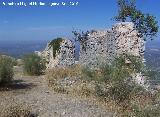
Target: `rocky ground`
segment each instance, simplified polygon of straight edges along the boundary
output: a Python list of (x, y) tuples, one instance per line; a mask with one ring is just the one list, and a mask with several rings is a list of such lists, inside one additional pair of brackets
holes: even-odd
[(48, 87), (47, 83), (45, 79), (45, 76), (24, 76), (22, 73), (22, 68), (20, 67), (14, 67), (15, 71), (14, 84), (8, 88), (5, 89), (0, 91), (0, 112), (2, 113), (8, 108), (11, 106), (16, 105), (27, 105), (32, 111), (32, 113), (36, 114), (40, 117), (111, 117), (113, 116), (111, 112), (107, 111), (106, 108), (97, 104), (93, 103), (93, 100), (84, 99), (70, 96), (66, 94), (59, 94), (55, 93), (50, 89)]

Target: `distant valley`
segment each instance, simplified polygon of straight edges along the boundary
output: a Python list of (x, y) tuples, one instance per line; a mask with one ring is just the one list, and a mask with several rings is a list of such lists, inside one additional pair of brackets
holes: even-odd
[(42, 51), (45, 47), (48, 41), (46, 40), (40, 40), (42, 41), (37, 40), (29, 41), (30, 40), (26, 41), (4, 41), (0, 40), (0, 52), (1, 54), (5, 54), (16, 58), (20, 58), (24, 55), (28, 53), (31, 53), (35, 51)]

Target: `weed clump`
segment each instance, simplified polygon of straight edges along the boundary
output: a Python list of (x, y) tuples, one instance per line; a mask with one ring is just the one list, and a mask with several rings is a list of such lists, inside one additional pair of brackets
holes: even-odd
[(30, 75), (39, 75), (43, 74), (43, 73), (45, 69), (45, 63), (43, 59), (40, 59), (42, 58), (35, 54), (29, 54), (25, 56), (24, 56), (23, 60), (24, 64), (24, 72)]
[(12, 81), (14, 73), (13, 72), (13, 68), (14, 62), (11, 58), (4, 56), (0, 56), (0, 84), (4, 84), (9, 83)]
[(53, 50), (53, 56), (55, 59), (56, 55), (56, 52), (59, 52), (61, 42), (65, 39), (59, 38), (55, 38), (57, 39), (52, 40), (49, 44), (50, 49), (52, 46)]

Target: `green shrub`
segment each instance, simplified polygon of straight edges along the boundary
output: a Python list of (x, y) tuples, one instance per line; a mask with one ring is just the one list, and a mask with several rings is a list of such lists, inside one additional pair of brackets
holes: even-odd
[(98, 80), (97, 77), (97, 73), (93, 70), (92, 70), (88, 67), (84, 67), (81, 69), (83, 74), (82, 73), (83, 77), (81, 77), (85, 79), (84, 80), (90, 81), (94, 80)]
[(45, 68), (45, 63), (38, 55), (34, 54), (30, 54), (23, 57), (25, 58), (23, 58), (24, 64), (24, 69), (25, 73), (29, 74), (30, 75), (39, 75), (43, 74), (43, 72)]
[(13, 78), (14, 73), (13, 72), (13, 66), (14, 64), (11, 58), (3, 56), (0, 56), (0, 83), (7, 83), (11, 82), (11, 81)]
[(134, 105), (133, 107), (133, 111), (132, 115), (131, 113), (127, 116), (131, 117), (133, 116), (136, 117), (159, 117), (160, 115), (160, 107), (151, 106), (151, 105), (144, 108), (140, 108), (136, 105)]
[[(152, 93), (146, 90), (141, 86), (137, 85), (132, 79), (132, 74), (142, 72), (149, 72), (143, 68), (145, 68), (140, 58), (133, 56), (123, 55), (125, 56), (119, 56), (121, 57), (115, 59), (111, 65), (105, 64), (102, 66), (97, 70), (92, 70), (88, 68), (83, 69), (82, 71), (84, 79), (88, 81), (96, 81), (95, 92), (93, 95), (98, 96), (96, 97), (107, 101), (108, 99), (111, 103), (113, 101), (116, 106), (118, 106), (118, 111), (120, 115), (128, 117), (159, 117), (160, 113), (159, 109), (160, 107), (156, 107), (153, 103), (159, 102), (159, 93), (157, 93), (155, 97)], [(153, 75), (154, 73), (150, 74)], [(137, 105), (135, 106), (132, 105)]]
[[(108, 103), (109, 102), (111, 106), (109, 107), (113, 108), (114, 105), (116, 111), (121, 115), (127, 115), (124, 117), (158, 117), (160, 113), (157, 108), (152, 105), (153, 100), (158, 100), (155, 102), (159, 102), (160, 97), (158, 92), (153, 99), (153, 97), (151, 93), (135, 83), (132, 79), (132, 74), (141, 72), (144, 70), (144, 66), (140, 58), (133, 56), (128, 55), (124, 55), (117, 58), (115, 60), (112, 64), (105, 64), (103, 65), (99, 68), (95, 69), (91, 69), (88, 67), (81, 66), (77, 66), (66, 68), (61, 68), (49, 70), (47, 74), (47, 77), (49, 81), (49, 85), (53, 87), (54, 91), (61, 93), (70, 93), (77, 94), (81, 96), (91, 96), (95, 97), (99, 100), (101, 100)], [(74, 84), (65, 86), (62, 84), (58, 82), (61, 81), (67, 77), (72, 78), (76, 77), (81, 78), (73, 81), (77, 81)], [(138, 106), (138, 108), (131, 106), (134, 105)], [(146, 107), (148, 108), (143, 108)]]
[(59, 52), (61, 42), (65, 39), (59, 38), (55, 38), (57, 39), (52, 40), (49, 45), (50, 49), (52, 46), (53, 50), (53, 56), (55, 59), (56, 55), (56, 52)]
[[(84, 74), (84, 79), (91, 81), (96, 81), (97, 83), (96, 87), (95, 88), (96, 92), (95, 93), (97, 96), (105, 99), (106, 98), (112, 99), (114, 101), (118, 104), (122, 104), (124, 102), (129, 102), (131, 98), (131, 96), (138, 94), (143, 89), (138, 86), (132, 81), (132, 74), (134, 73), (141, 72), (141, 71), (143, 68), (143, 64), (139, 58), (134, 56), (126, 55), (122, 55), (114, 60), (111, 65), (105, 64), (101, 66), (98, 70), (92, 70), (88, 68), (83, 69), (82, 73)], [(104, 88), (104, 84), (106, 85)], [(127, 60), (128, 62), (125, 61)]]

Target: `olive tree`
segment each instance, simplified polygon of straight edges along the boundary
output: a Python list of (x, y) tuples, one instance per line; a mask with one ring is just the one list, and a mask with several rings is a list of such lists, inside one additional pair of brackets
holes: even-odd
[(155, 37), (158, 31), (158, 22), (156, 21), (156, 17), (154, 17), (154, 16), (147, 13), (148, 14), (143, 13), (142, 11), (137, 9), (136, 6), (136, 1), (134, 0), (119, 0), (117, 1), (118, 5), (118, 15), (113, 18), (117, 21), (127, 22), (125, 21), (133, 22), (136, 30), (138, 30), (139, 34), (138, 35), (139, 37), (143, 37), (145, 39), (143, 40), (149, 39), (153, 40), (153, 37)]

